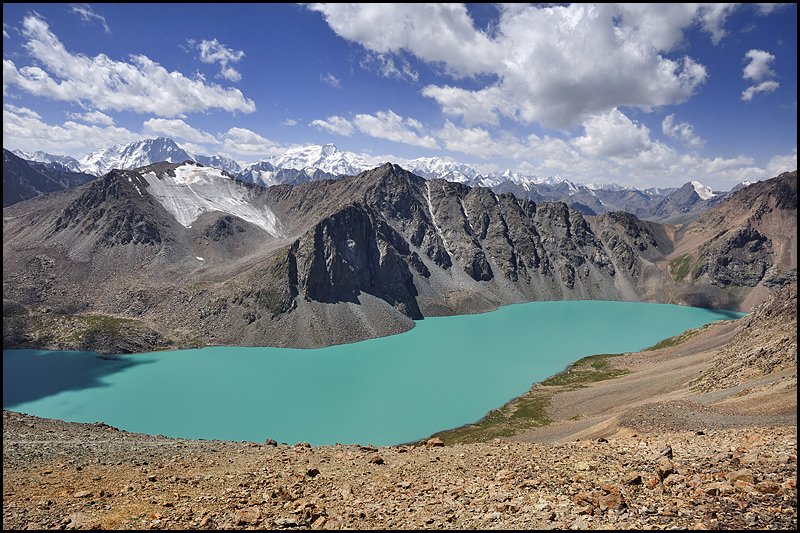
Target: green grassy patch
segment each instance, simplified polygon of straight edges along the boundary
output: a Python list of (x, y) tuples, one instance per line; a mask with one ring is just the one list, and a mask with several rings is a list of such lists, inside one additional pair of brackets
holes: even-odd
[(552, 422), (545, 409), (550, 405), (550, 394), (529, 392), (524, 395), (515, 399), (501, 407), (490, 412), (479, 422), (451, 430), (436, 433), (431, 437), (438, 437), (447, 445), (452, 445), (458, 443), (469, 443), (490, 441), (496, 438), (512, 436), (527, 429), (548, 425)]
[(542, 382), (542, 386), (551, 387), (561, 386), (571, 390), (585, 387), (590, 383), (612, 379), (630, 373), (630, 370), (620, 369), (615, 369), (610, 367), (609, 359), (622, 354), (599, 354), (584, 358), (574, 363), (564, 372), (551, 377)]
[(154, 330), (139, 320), (97, 314), (88, 315), (63, 314), (48, 309), (30, 308), (17, 304), (11, 306), (4, 302), (4, 311), (12, 311), (12, 315), (4, 314), (4, 349), (88, 350), (103, 353), (134, 353), (175, 348), (174, 342)]
[[(586, 386), (590, 383), (614, 378), (630, 373), (629, 370), (611, 368), (610, 359), (623, 354), (600, 354), (583, 358), (572, 365), (563, 373), (549, 378), (540, 384), (534, 385), (531, 390), (501, 407), (490, 412), (479, 422), (451, 430), (436, 433), (431, 437), (439, 437), (447, 446), (459, 443), (486, 442), (496, 438), (511, 437), (528, 429), (545, 426), (553, 422), (547, 412), (552, 395), (563, 390), (572, 390)], [(579, 420), (583, 415), (575, 415), (570, 420)]]
[(703, 326), (703, 328), (693, 329), (685, 331), (679, 335), (666, 339), (651, 347), (645, 349), (642, 351), (653, 351), (676, 346), (679, 345), (695, 336), (703, 330), (707, 326)]
[(669, 261), (669, 271), (673, 279), (677, 283), (679, 283), (690, 273), (692, 260), (690, 254), (685, 254)]

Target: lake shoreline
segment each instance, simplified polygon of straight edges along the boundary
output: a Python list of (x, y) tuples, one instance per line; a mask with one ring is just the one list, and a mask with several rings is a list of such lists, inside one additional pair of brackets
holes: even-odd
[[(741, 323), (714, 324), (679, 343), (667, 343), (663, 348), (608, 358), (615, 368), (631, 372), (578, 387), (561, 384), (552, 389), (547, 412), (554, 422), (507, 438), (472, 444), (443, 445), (435, 438), (414, 446), (337, 445), (333, 446), (177, 439), (121, 431), (102, 423), (84, 424), (41, 418), (3, 410), (4, 529), (253, 529), (557, 529), (797, 529), (797, 491), (796, 361), (779, 367), (767, 378), (735, 385), (713, 365), (720, 351), (737, 344)], [(698, 372), (718, 376), (713, 394), (701, 389)], [(781, 325), (796, 336), (796, 322)], [(539, 393), (546, 386), (539, 382), (527, 394)], [(653, 391), (653, 380), (662, 384)]]
[[(212, 347), (165, 353), (154, 352), (116, 356), (117, 361), (88, 352), (4, 352), (4, 375), (16, 378), (4, 381), (4, 407), (47, 417), (86, 422), (102, 420), (129, 431), (194, 438), (259, 441), (268, 438), (290, 443), (304, 441), (319, 445), (341, 442), (371, 442), (384, 446), (423, 438), (440, 429), (474, 420), (530, 388), (531, 383), (548, 379), (592, 351), (612, 352), (647, 346), (685, 330), (720, 318), (719, 312), (681, 306), (627, 302), (569, 301), (520, 304), (477, 315), (430, 318), (404, 334), (311, 351), (280, 348)], [(257, 411), (241, 410), (242, 404), (271, 406)], [(310, 387), (298, 395), (300, 382)], [(292, 399), (286, 403), (274, 403), (274, 398)]]

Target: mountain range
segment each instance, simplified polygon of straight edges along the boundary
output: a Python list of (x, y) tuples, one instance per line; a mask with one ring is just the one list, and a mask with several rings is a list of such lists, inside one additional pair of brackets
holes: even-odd
[[(682, 188), (650, 189), (643, 190), (612, 185), (596, 186), (576, 184), (555, 176), (545, 177), (521, 174), (509, 171), (484, 175), (468, 165), (441, 158), (418, 158), (403, 163), (403, 168), (427, 179), (442, 179), (471, 186), (488, 187), (498, 193), (511, 192), (517, 197), (537, 201), (562, 201), (588, 215), (620, 210), (631, 213), (642, 219), (675, 224), (686, 222), (726, 197), (730, 192), (714, 191), (696, 181), (687, 182)], [(160, 162), (180, 163), (187, 160), (218, 168), (241, 180), (265, 186), (304, 183), (358, 174), (377, 166), (358, 154), (339, 151), (333, 144), (308, 146), (290, 149), (280, 156), (267, 157), (249, 165), (242, 165), (224, 156), (191, 155), (169, 138), (155, 138), (115, 146), (94, 152), (79, 160), (65, 156), (56, 156), (39, 151), (31, 153), (15, 150), (12, 154), (33, 164), (59, 164), (70, 172), (98, 177), (114, 169), (132, 169)], [(45, 190), (34, 182), (29, 184), (27, 198), (33, 195), (32, 190)], [(4, 182), (7, 171), (4, 166)]]
[(390, 163), (349, 176), (265, 187), (238, 179), (225, 171), (188, 161), (156, 163), (133, 169), (115, 169), (85, 184), (33, 197), (3, 209), (4, 348), (86, 349), (106, 353), (207, 345), (284, 346), (307, 348), (350, 342), (406, 331), (424, 317), (483, 312), (503, 305), (530, 301), (592, 299), (659, 302), (748, 311), (786, 281), (797, 277), (797, 171), (740, 189), (682, 226), (659, 224), (619, 210), (590, 216), (561, 201), (538, 201), (438, 178), (427, 179)]

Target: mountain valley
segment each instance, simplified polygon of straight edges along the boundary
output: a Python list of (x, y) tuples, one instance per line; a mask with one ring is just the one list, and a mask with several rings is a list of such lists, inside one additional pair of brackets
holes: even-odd
[(239, 181), (219, 169), (188, 163), (159, 163), (132, 170), (115, 170), (84, 185), (36, 197), (4, 209), (4, 348), (91, 349), (102, 353), (211, 345), (314, 347), (345, 343), (406, 331), (424, 317), (483, 312), (504, 305), (528, 301), (594, 299), (672, 303), (746, 311), (796, 274), (796, 171), (739, 190), (690, 223), (677, 227), (644, 221), (622, 211), (587, 216), (561, 202), (535, 202), (488, 189), (435, 179), (426, 180), (392, 163), (341, 179), (265, 187)]

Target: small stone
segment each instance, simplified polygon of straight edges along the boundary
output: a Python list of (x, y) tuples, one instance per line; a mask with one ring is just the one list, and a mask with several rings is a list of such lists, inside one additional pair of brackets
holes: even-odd
[(755, 490), (762, 493), (776, 494), (776, 493), (780, 492), (780, 485), (771, 481), (765, 480), (760, 482), (755, 485)]
[(659, 485), (659, 481), (657, 478), (653, 477), (648, 477), (648, 478), (645, 483), (645, 486), (649, 489), (654, 489)]
[(625, 478), (624, 482), (629, 485), (641, 485), (642, 483), (642, 479), (641, 475), (634, 473), (631, 474)]
[(658, 459), (656, 466), (656, 469), (659, 479), (663, 480), (664, 479), (675, 472), (674, 465), (672, 461), (665, 455)]
[(707, 486), (705, 490), (708, 495), (713, 495), (710, 493), (715, 491), (715, 494), (727, 494), (731, 493), (735, 490), (729, 483), (725, 482), (717, 482), (711, 484)]
[(599, 499), (599, 508), (604, 511), (608, 509), (617, 510), (622, 509), (625, 505), (621, 492), (618, 487), (608, 487), (612, 489), (601, 495)]
[(495, 478), (496, 480), (500, 481), (512, 478), (514, 476), (514, 472), (512, 470), (506, 469), (502, 469), (496, 473)]
[(667, 446), (665, 449), (661, 450), (659, 458), (660, 457), (666, 457), (670, 459), (673, 459), (673, 451), (671, 447), (672, 446)]
[(434, 437), (434, 438), (428, 440), (425, 444), (426, 447), (443, 447), (444, 445), (443, 441), (442, 441), (438, 438)]
[(369, 459), (369, 463), (374, 464), (381, 465), (379, 464), (384, 464), (384, 460), (380, 455), (376, 454)]
[(752, 473), (749, 469), (744, 469), (732, 472), (727, 475), (728, 482), (733, 484), (737, 481), (742, 481), (750, 484), (754, 484), (754, 479)]
[(570, 530), (586, 530), (590, 529), (590, 522), (587, 517), (581, 516), (573, 522), (570, 526)]
[(82, 491), (78, 491), (73, 494), (73, 497), (78, 498), (83, 498), (92, 496), (92, 492), (87, 490), (80, 490)]
[(261, 516), (261, 510), (257, 507), (250, 507), (242, 509), (237, 509), (234, 513), (234, 525), (254, 524), (258, 522)]
[(583, 515), (591, 515), (594, 508), (590, 505), (586, 505), (584, 506), (580, 506), (575, 508), (575, 513), (580, 516)]

